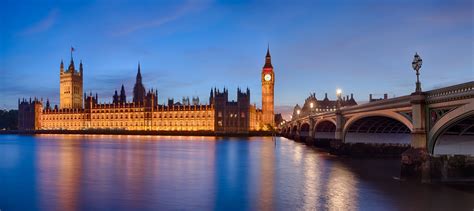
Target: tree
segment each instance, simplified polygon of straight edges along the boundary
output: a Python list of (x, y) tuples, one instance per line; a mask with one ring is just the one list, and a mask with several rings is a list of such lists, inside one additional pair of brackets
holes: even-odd
[(18, 110), (8, 110), (10, 111), (4, 110), (0, 110), (0, 130), (14, 130), (18, 129)]

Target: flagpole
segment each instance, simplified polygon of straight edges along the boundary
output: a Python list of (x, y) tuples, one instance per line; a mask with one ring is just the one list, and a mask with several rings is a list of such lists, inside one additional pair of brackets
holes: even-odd
[(70, 51), (71, 57), (71, 62), (73, 59), (72, 55), (73, 49), (72, 45), (70, 50), (71, 52)]

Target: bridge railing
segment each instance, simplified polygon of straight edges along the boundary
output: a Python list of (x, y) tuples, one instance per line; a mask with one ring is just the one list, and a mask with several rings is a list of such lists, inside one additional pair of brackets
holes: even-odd
[(426, 91), (427, 95), (426, 97), (427, 101), (432, 102), (437, 102), (463, 99), (474, 98), (474, 81), (470, 82), (464, 83), (442, 88), (431, 90), (427, 92)]

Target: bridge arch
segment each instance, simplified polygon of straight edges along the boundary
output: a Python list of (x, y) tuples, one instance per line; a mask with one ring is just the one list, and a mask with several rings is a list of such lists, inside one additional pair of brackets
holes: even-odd
[(344, 129), (343, 130), (344, 134), (346, 134), (348, 127), (354, 122), (360, 119), (373, 116), (379, 116), (391, 118), (396, 120), (402, 123), (411, 130), (412, 130), (413, 126), (413, 123), (408, 119), (404, 116), (400, 114), (393, 111), (372, 111), (374, 112), (370, 112), (359, 114), (352, 116), (349, 120), (348, 119), (344, 125)]
[(332, 119), (323, 119), (317, 121), (314, 128), (314, 138), (317, 139), (334, 139), (335, 137), (336, 125), (336, 121)]
[(297, 126), (296, 124), (291, 127), (291, 133), (290, 131), (291, 136), (293, 136), (297, 135), (298, 129), (298, 124)]
[(299, 135), (304, 138), (309, 136), (310, 129), (310, 125), (309, 122), (303, 122), (300, 127)]
[(400, 114), (391, 111), (389, 112), (374, 112), (358, 115), (351, 118), (345, 125), (343, 132), (344, 142), (349, 143), (380, 143), (403, 144), (410, 144), (411, 138), (412, 123)]
[(462, 106), (446, 114), (435, 123), (428, 134), (428, 151), (432, 154), (453, 154), (474, 155), (474, 102)]

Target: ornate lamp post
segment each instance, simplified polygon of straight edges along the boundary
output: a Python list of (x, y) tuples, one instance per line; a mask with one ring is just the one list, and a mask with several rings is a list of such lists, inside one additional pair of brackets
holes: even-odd
[(422, 60), (420, 56), (416, 53), (413, 60), (412, 65), (413, 68), (416, 72), (417, 80), (416, 84), (416, 88), (415, 92), (418, 93), (422, 92), (421, 88), (421, 84), (419, 80), (419, 72), (421, 68), (422, 64)]

